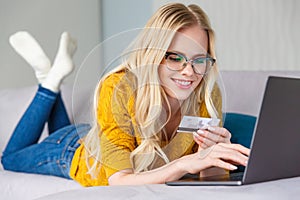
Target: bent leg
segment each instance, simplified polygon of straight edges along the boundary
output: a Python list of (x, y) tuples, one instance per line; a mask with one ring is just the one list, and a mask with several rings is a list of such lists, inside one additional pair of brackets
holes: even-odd
[(57, 130), (62, 128), (71, 124), (69, 118), (63, 101), (61, 95), (61, 93), (60, 92), (57, 96), (56, 100), (52, 109), (52, 111), (49, 118), (48, 123), (49, 134), (51, 134)]
[(18, 151), (38, 142), (42, 132), (51, 112), (53, 105), (56, 100), (57, 94), (49, 90), (39, 86), (38, 90), (36, 94), (31, 103), (23, 115), (16, 127), (2, 155), (7, 155)]
[(82, 124), (77, 126), (71, 125), (58, 130), (52, 134), (40, 143), (32, 145), (21, 150), (2, 157), (2, 162), (4, 169), (12, 171), (30, 173), (49, 175), (57, 176), (70, 179), (69, 173), (73, 156), (76, 150), (79, 146), (78, 140), (86, 135), (90, 129), (90, 125)]

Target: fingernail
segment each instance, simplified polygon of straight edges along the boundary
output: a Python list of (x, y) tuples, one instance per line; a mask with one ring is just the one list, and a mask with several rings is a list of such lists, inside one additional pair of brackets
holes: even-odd
[(195, 132), (193, 132), (193, 135), (198, 138), (199, 138), (199, 135)]
[(215, 128), (214, 128), (210, 126), (208, 128), (209, 131), (215, 131)]
[(200, 130), (198, 130), (197, 133), (202, 134), (204, 134), (204, 131)]
[(249, 164), (248, 163), (248, 161), (245, 161), (245, 165)]
[(237, 166), (231, 165), (230, 164), (230, 168), (233, 170), (236, 170), (237, 168)]

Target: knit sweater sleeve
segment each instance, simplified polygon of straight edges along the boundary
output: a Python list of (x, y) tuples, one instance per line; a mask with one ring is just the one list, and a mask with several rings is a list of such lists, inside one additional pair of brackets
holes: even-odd
[[(124, 78), (124, 71), (110, 75), (103, 83), (99, 95), (99, 99), (97, 111), (97, 120), (101, 129), (99, 133), (101, 138), (100, 143), (101, 156), (99, 173), (96, 179), (92, 178), (88, 171), (89, 170), (86, 163), (86, 151), (83, 143), (77, 149), (73, 158), (70, 171), (70, 176), (84, 186), (108, 185), (108, 178), (113, 174), (123, 169), (132, 168), (130, 161), (130, 152), (136, 148), (136, 137), (132, 130), (132, 121), (134, 121), (134, 108), (133, 110), (134, 100), (128, 82), (126, 78)], [(91, 158), (90, 165), (96, 160), (92, 159)]]
[(133, 104), (133, 96), (132, 91), (127, 83), (126, 78), (123, 73), (116, 73), (107, 78), (102, 85), (99, 98), (97, 114), (100, 128), (100, 133), (101, 163), (107, 177), (109, 177), (116, 172), (125, 169), (132, 168), (130, 160), (130, 153), (135, 149), (137, 145), (135, 136), (133, 132), (133, 127), (132, 123), (134, 115), (132, 112)]

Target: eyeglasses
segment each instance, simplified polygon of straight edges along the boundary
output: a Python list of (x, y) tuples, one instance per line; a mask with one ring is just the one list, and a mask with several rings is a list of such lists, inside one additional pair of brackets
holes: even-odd
[(181, 71), (188, 65), (186, 64), (190, 62), (195, 74), (202, 75), (203, 75), (207, 74), (216, 61), (215, 59), (208, 56), (202, 57), (198, 57), (193, 59), (189, 59), (188, 61), (187, 57), (181, 54), (173, 52), (166, 52), (165, 57), (166, 62), (167, 66), (168, 69), (174, 71)]

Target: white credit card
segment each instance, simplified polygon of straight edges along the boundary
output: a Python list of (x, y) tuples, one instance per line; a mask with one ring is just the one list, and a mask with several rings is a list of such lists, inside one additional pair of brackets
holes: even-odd
[(192, 116), (184, 116), (178, 128), (177, 132), (195, 132), (200, 129), (207, 129), (207, 127), (212, 126), (217, 126), (219, 125), (220, 119), (214, 118), (207, 118)]

